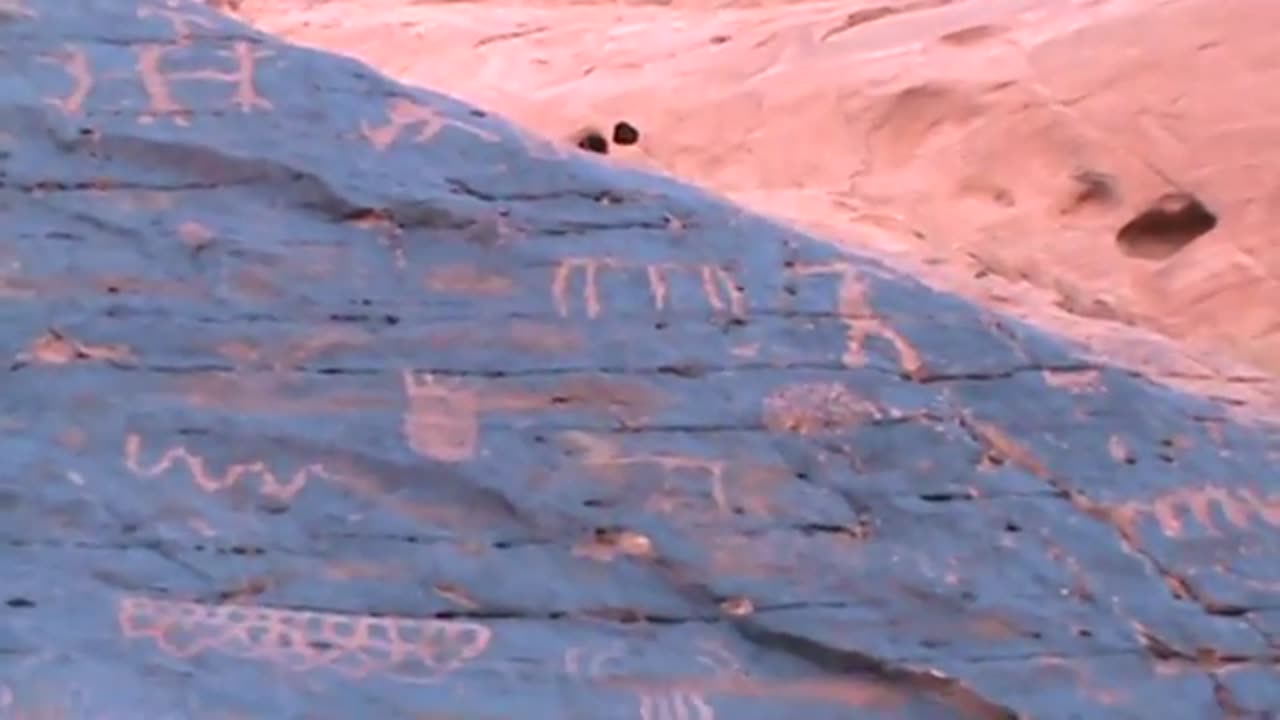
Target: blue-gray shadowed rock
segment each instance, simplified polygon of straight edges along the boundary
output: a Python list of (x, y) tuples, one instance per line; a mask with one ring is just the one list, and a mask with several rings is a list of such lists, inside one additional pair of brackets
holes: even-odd
[(399, 85), (350, 60), (285, 45), (192, 3), (8, 0), (0, 26), (0, 247), (3, 257), (3, 428), (0, 697), (3, 717), (612, 720), (1261, 717), (1280, 708), (1275, 660), (1280, 629), (1280, 447), (1274, 427), (1240, 422), (1212, 403), (1085, 359), (1070, 345), (671, 181), (620, 169), (443, 96)]

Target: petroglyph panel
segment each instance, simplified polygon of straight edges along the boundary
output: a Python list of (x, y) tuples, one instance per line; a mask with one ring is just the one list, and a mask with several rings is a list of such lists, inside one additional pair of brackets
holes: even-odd
[[(1137, 556), (1114, 553), (1115, 532), (1107, 523), (1074, 515), (1066, 501), (1056, 498), (957, 499), (932, 501), (904, 497), (854, 498), (861, 506), (860, 524), (841, 527), (801, 526), (733, 540), (727, 547), (709, 540), (701, 549), (680, 546), (671, 551), (687, 565), (690, 577), (707, 578), (707, 590), (719, 597), (748, 596), (757, 608), (779, 608), (751, 616), (766, 628), (810, 638), (840, 638), (844, 647), (886, 658), (929, 658), (959, 642), (983, 655), (1090, 652), (1101, 648), (1142, 647), (1140, 630), (1182, 649), (1208, 645), (1254, 651), (1257, 637), (1235, 619), (1205, 620), (1201, 610), (1169, 595), (1162, 577)], [(1008, 597), (1002, 577), (1034, 568), (1037, 581), (1021, 584), (1018, 598)], [(838, 570), (822, 560), (835, 555), (843, 557)], [(1108, 598), (1106, 611), (1099, 609), (1098, 598)], [(882, 633), (886, 623), (896, 630), (890, 636)], [(1135, 625), (1135, 617), (1153, 620)]]
[[(1219, 422), (1199, 413), (1200, 408), (1176, 405), (1169, 391), (1128, 381), (1110, 370), (1095, 379), (1107, 391), (1054, 395), (1049, 413), (1033, 421), (1023, 421), (1030, 409), (1022, 399), (1034, 394), (1048, 397), (1047, 384), (1041, 377), (1027, 376), (1012, 382), (1024, 391), (1011, 397), (1009, 405), (997, 405), (976, 387), (961, 383), (953, 388), (955, 401), (971, 407), (970, 426), (995, 455), (1039, 478), (1046, 487), (1075, 494), (1074, 506), (1108, 524), (1128, 552), (1143, 558), (1161, 573), (1176, 595), (1213, 607), (1245, 607), (1268, 604), (1280, 589), (1280, 575), (1266, 559), (1280, 550), (1280, 514), (1275, 493), (1258, 481), (1258, 470), (1239, 465), (1236, 453), (1265, 453), (1265, 448), (1255, 442), (1238, 446), (1219, 429)], [(1173, 570), (1195, 557), (1194, 569), (1184, 573)], [(1133, 407), (1146, 409), (1135, 416)]]
[(327, 669), (355, 679), (383, 673), (408, 682), (434, 682), (480, 656), (490, 644), (493, 632), (480, 623), (387, 617), (373, 617), (236, 605), (217, 606), (136, 596), (123, 598), (119, 607), (120, 629), (125, 638), (151, 640), (161, 652), (180, 658), (190, 658), (206, 653), (218, 653), (268, 663), (299, 672)]
[[(746, 291), (728, 269), (712, 264), (691, 264), (679, 262), (641, 263), (610, 257), (572, 257), (562, 260), (553, 273), (550, 290), (559, 316), (583, 315), (590, 320), (600, 318), (608, 306), (621, 305), (624, 313), (635, 314), (636, 303), (631, 298), (606, 300), (606, 295), (613, 299), (616, 293), (601, 293), (607, 287), (634, 287), (637, 274), (642, 276), (647, 288), (647, 298), (656, 313), (675, 306), (671, 276), (688, 274), (696, 278), (700, 289), (702, 308), (737, 318), (745, 318), (747, 311)], [(682, 307), (684, 314), (694, 314)]]
[(1065, 344), (668, 179), (617, 167), (530, 134), (463, 102), (386, 80), (356, 61), (290, 47), (186, 0), (77, 3), (25, 0), (0, 28), (9, 73), (0, 75), (5, 222), (0, 241), (0, 283), (10, 364), (0, 415), (7, 472), (0, 482), (1, 688), (25, 689), (0, 714), (40, 708), (36, 679), (67, 696), (61, 711), (98, 720), (376, 717), (550, 720), (815, 720), (1156, 715), (1202, 717), (1263, 712), (1276, 630), (1276, 472), (1280, 433), (1233, 422), (1218, 404), (1156, 389), (1129, 374), (1076, 358)]
[[(40, 57), (41, 62), (57, 66), (67, 78), (60, 85), (68, 87), (64, 93), (45, 97), (44, 101), (70, 118), (117, 112), (131, 112), (139, 123), (147, 124), (162, 120), (184, 127), (190, 125), (193, 113), (225, 108), (247, 113), (271, 111), (274, 105), (257, 90), (256, 75), (259, 62), (275, 54), (250, 39), (224, 41), (212, 50), (207, 42), (192, 45), (186, 33), (180, 33), (175, 41), (163, 43), (143, 43), (106, 52), (95, 49), (91, 57), (85, 45), (70, 42), (60, 50)], [(211, 83), (223, 89), (217, 105), (206, 104), (204, 89), (193, 93), (183, 91), (193, 83)], [(175, 22), (209, 24), (208, 18), (195, 16), (187, 18), (175, 15)], [(108, 104), (98, 100), (106, 97), (132, 99), (122, 104), (117, 100)], [(124, 53), (133, 54), (133, 63), (127, 63)], [(183, 100), (186, 94), (202, 100)], [(203, 65), (194, 65), (193, 58), (200, 58)], [(132, 65), (133, 73), (120, 71)], [(145, 16), (147, 7), (139, 11)]]

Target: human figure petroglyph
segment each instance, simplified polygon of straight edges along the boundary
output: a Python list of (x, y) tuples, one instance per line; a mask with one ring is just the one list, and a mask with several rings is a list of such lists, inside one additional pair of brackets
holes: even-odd
[(406, 682), (433, 682), (473, 661), (489, 647), (493, 630), (479, 623), (448, 620), (434, 620), (316, 611), (302, 611), (238, 604), (217, 605), (134, 596), (121, 598), (117, 612), (120, 631), (127, 639), (149, 639), (168, 655), (188, 659), (211, 653), (270, 663), (296, 672), (330, 669), (354, 680), (381, 674)]
[(497, 143), (501, 140), (496, 134), (462, 121), (446, 116), (440, 111), (430, 106), (406, 97), (396, 97), (387, 102), (387, 124), (376, 126), (364, 120), (360, 122), (362, 135), (380, 152), (390, 147), (405, 130), (417, 126), (418, 130), (414, 143), (430, 143), (445, 127), (453, 127), (488, 143)]
[(889, 324), (877, 316), (869, 298), (869, 293), (862, 279), (862, 272), (848, 261), (834, 261), (828, 263), (798, 264), (788, 271), (799, 277), (828, 275), (837, 277), (840, 283), (837, 311), (846, 327), (846, 348), (841, 360), (849, 368), (866, 366), (865, 344), (868, 337), (874, 335), (883, 338), (895, 348), (902, 370), (908, 377), (917, 378), (923, 375), (926, 369), (922, 356), (909, 340)]
[(185, 467), (195, 485), (207, 493), (226, 491), (241, 484), (256, 481), (259, 493), (268, 498), (288, 502), (300, 493), (312, 478), (334, 478), (321, 464), (309, 464), (299, 468), (290, 476), (277, 475), (268, 464), (261, 460), (230, 464), (220, 473), (210, 471), (204, 458), (181, 445), (167, 448), (156, 461), (149, 463), (142, 460), (143, 442), (139, 434), (131, 433), (126, 436), (124, 448), (124, 464), (138, 476), (156, 478), (178, 467)]
[(600, 270), (627, 271), (644, 271), (649, 285), (651, 301), (655, 310), (662, 311), (668, 307), (670, 291), (669, 273), (673, 271), (695, 272), (700, 279), (704, 296), (709, 306), (717, 312), (725, 312), (740, 318), (746, 315), (746, 295), (730, 271), (714, 264), (666, 262), (658, 263), (634, 263), (607, 257), (570, 257), (562, 260), (555, 269), (551, 285), (552, 298), (559, 316), (568, 317), (570, 313), (569, 287), (575, 273), (580, 274), (582, 281), (582, 301), (587, 318), (598, 318), (602, 311), (599, 282)]

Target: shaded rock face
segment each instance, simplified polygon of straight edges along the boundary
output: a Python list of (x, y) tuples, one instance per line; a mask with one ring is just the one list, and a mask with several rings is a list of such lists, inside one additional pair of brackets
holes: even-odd
[(283, 45), (192, 2), (6, 4), (0, 31), (0, 195), (4, 341), (11, 360), (0, 399), (4, 455), (0, 702), (8, 718), (479, 718), (695, 720), (772, 718), (1249, 717), (1280, 708), (1274, 666), (1278, 633), (1280, 454), (1275, 428), (1236, 424), (1213, 404), (1080, 359), (1072, 347), (672, 182), (612, 168), (445, 97), (397, 85), (350, 61)]

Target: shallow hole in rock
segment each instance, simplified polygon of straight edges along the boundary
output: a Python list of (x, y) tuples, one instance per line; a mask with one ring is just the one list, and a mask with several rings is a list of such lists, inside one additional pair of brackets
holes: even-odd
[(1007, 522), (1004, 527), (1004, 531), (1010, 533), (1016, 533), (1021, 532), (1022, 528), (1017, 524), (1013, 522)]
[(1168, 259), (1200, 237), (1214, 229), (1218, 221), (1216, 215), (1195, 197), (1187, 193), (1176, 192), (1163, 195), (1123, 226), (1116, 234), (1116, 241), (1122, 252), (1131, 257), (1152, 260)]
[(13, 597), (6, 601), (6, 605), (11, 608), (18, 609), (27, 609), (35, 607), (35, 602), (29, 599), (22, 597)]
[(609, 150), (609, 142), (601, 133), (595, 130), (587, 130), (579, 133), (575, 139), (575, 143), (577, 147), (585, 151), (600, 154), (608, 154)]
[(612, 135), (612, 141), (616, 144), (622, 146), (627, 146), (636, 144), (640, 138), (638, 128), (625, 121), (619, 121), (613, 126)]
[(1088, 638), (1093, 636), (1092, 631), (1087, 628), (1078, 628), (1074, 631), (1076, 635), (1083, 638)]

